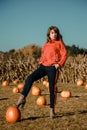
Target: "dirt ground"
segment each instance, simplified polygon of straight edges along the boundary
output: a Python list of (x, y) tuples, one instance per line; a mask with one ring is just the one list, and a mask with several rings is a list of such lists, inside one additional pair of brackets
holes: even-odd
[[(13, 123), (8, 123), (5, 118), (5, 114), (8, 107), (12, 105), (16, 102), (20, 94), (21, 93), (13, 94), (12, 90), (15, 86), (11, 84), (9, 86), (5, 87), (2, 87), (0, 84), (0, 130), (87, 130), (87, 90), (85, 90), (85, 86), (81, 86), (79, 87), (75, 85), (77, 84), (57, 84), (58, 88), (57, 99), (57, 103), (55, 109), (56, 115), (54, 119), (50, 119), (49, 114), (49, 93), (47, 89), (40, 83), (37, 84), (41, 89), (41, 95), (45, 96), (47, 103), (45, 106), (37, 106), (36, 103), (36, 99), (37, 97), (31, 95), (31, 91), (27, 97), (27, 102), (23, 110), (20, 109), (21, 113), (21, 119), (19, 122)], [(60, 96), (60, 92), (63, 90), (70, 90), (72, 95), (71, 98), (65, 99)]]

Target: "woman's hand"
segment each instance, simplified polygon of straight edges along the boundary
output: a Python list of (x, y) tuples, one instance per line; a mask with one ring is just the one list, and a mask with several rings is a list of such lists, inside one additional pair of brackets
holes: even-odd
[(60, 68), (60, 65), (58, 64), (54, 64), (54, 65), (56, 69), (56, 70)]

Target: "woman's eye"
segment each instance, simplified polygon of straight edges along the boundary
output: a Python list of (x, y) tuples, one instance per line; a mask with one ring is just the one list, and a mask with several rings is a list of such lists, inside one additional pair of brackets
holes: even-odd
[(55, 34), (53, 31), (51, 34)]

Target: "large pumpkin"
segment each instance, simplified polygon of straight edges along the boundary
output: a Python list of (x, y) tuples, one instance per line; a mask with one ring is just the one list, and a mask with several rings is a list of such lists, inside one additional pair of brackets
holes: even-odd
[(61, 97), (66, 98), (70, 98), (71, 96), (71, 92), (67, 90), (68, 91), (62, 91), (61, 93)]
[(32, 90), (31, 92), (33, 96), (39, 96), (41, 94), (41, 90), (38, 86), (34, 86), (33, 85)]
[(36, 104), (39, 106), (45, 105), (46, 104), (46, 100), (44, 96), (39, 96), (36, 101)]
[(18, 121), (19, 121), (20, 117), (21, 119), (21, 114), (18, 108), (17, 108), (13, 106), (12, 106), (8, 108), (6, 112), (6, 121), (10, 123), (14, 123)]

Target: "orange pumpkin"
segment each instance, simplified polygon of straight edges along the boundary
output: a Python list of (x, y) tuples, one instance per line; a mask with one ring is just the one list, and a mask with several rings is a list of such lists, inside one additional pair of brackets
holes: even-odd
[(24, 87), (24, 83), (19, 83), (17, 87), (18, 87), (19, 90), (22, 90)]
[(32, 92), (31, 92), (33, 96), (39, 96), (41, 93), (41, 89), (37, 86), (33, 86), (32, 88)]
[(46, 105), (46, 100), (44, 96), (39, 96), (36, 101), (36, 104), (39, 106)]
[(70, 98), (71, 96), (71, 92), (67, 90), (68, 91), (62, 91), (60, 95), (62, 96), (60, 97), (66, 98)]
[(15, 94), (19, 92), (19, 89), (16, 87), (13, 88), (13, 93)]
[(47, 88), (49, 88), (49, 82), (47, 82), (46, 85)]
[(82, 86), (84, 84), (83, 79), (82, 81), (81, 79), (77, 81), (77, 86)]
[(46, 87), (47, 82), (45, 79), (43, 82), (44, 87), (45, 85)]
[(13, 81), (13, 84), (17, 85), (15, 84), (17, 84), (19, 80), (17, 79), (16, 79)]
[(43, 84), (44, 86), (48, 88), (49, 86), (49, 82), (45, 80), (44, 79)]
[(2, 82), (2, 86), (6, 87), (7, 86), (9, 85), (9, 82), (6, 80)]
[(49, 86), (49, 82), (45, 80), (44, 79), (43, 84), (48, 90), (48, 93), (50, 91)]
[(87, 91), (87, 85), (86, 83), (85, 88)]
[(11, 107), (8, 108), (6, 112), (6, 116), (4, 117), (6, 117), (6, 121), (10, 123), (14, 123), (18, 121), (19, 121), (20, 117), (21, 119), (21, 114), (18, 108), (16, 107), (11, 106)]

